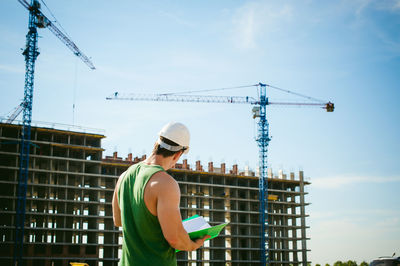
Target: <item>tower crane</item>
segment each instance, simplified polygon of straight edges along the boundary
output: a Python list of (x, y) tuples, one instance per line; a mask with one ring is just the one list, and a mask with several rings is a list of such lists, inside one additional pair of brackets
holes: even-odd
[[(323, 108), (328, 112), (334, 112), (334, 104), (331, 102), (326, 102), (291, 91), (282, 89), (268, 84), (260, 83), (253, 85), (237, 87), (235, 88), (258, 86), (258, 98), (247, 96), (222, 96), (200, 95), (190, 95), (190, 93), (202, 91), (192, 91), (181, 93), (149, 94), (134, 94), (122, 95), (117, 92), (105, 99), (110, 100), (152, 101), (190, 102), (197, 103), (216, 103), (239, 104), (247, 104), (254, 105), (253, 110), (253, 118), (258, 120), (258, 130), (256, 139), (259, 149), (259, 162), (260, 166), (259, 189), (259, 201), (260, 223), (261, 227), (260, 234), (260, 257), (261, 265), (266, 265), (268, 262), (268, 198), (267, 160), (267, 151), (270, 140), (269, 133), (269, 124), (266, 117), (266, 109), (268, 105), (304, 106), (311, 106)], [(313, 102), (270, 102), (267, 96), (266, 88), (267, 87), (305, 98)], [(213, 91), (211, 90), (201, 90), (204, 91)], [(230, 89), (224, 88), (219, 90)]]
[(7, 123), (12, 123), (19, 114), (23, 111), (24, 103), (25, 102), (21, 102), (14, 110), (12, 114), (9, 117), (6, 122)]
[(38, 0), (31, 0), (30, 4), (25, 0), (18, 0), (19, 3), (29, 11), (29, 17), (28, 32), (26, 36), (26, 47), (23, 53), (26, 62), (25, 73), (24, 99), (22, 104), (23, 112), (20, 151), (20, 161), (19, 170), (17, 200), (15, 230), (15, 241), (13, 261), (13, 265), (23, 265), (23, 250), (24, 230), (25, 214), (26, 196), (28, 172), (31, 131), (32, 107), (33, 98), (35, 62), (39, 54), (38, 47), (38, 28), (47, 28), (59, 39), (78, 57), (91, 69), (96, 69), (90, 59), (77, 47), (73, 41), (69, 38), (48, 19), (40, 10), (41, 6)]

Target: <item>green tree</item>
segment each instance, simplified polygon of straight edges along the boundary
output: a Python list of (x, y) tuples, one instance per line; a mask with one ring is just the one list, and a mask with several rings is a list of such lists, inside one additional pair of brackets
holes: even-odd
[(366, 262), (364, 261), (358, 266), (368, 266), (370, 265)]
[(352, 261), (350, 260), (348, 261), (343, 265), (348, 266), (357, 266), (357, 265), (356, 261)]
[(337, 261), (332, 265), (335, 266), (344, 266), (343, 262), (341, 261)]
[(325, 266), (330, 266), (330, 264), (328, 263), (326, 263)]
[(320, 264), (316, 264), (315, 266), (322, 266)]

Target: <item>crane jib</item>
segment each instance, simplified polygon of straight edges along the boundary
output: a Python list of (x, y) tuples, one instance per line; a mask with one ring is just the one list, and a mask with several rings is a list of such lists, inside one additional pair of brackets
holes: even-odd
[(40, 28), (44, 28), (46, 27), (61, 41), (77, 56), (91, 69), (94, 70), (95, 68), (89, 57), (86, 56), (76, 45), (73, 41), (69, 38), (49, 20), (40, 10), (40, 3), (35, 0), (32, 6), (24, 0), (17, 0), (32, 13), (34, 14), (37, 19), (34, 25)]
[(249, 96), (221, 96), (199, 95), (187, 95), (165, 94), (133, 94), (121, 95), (116, 91), (112, 96), (105, 98), (108, 100), (118, 100), (141, 101), (160, 101), (183, 102), (213, 103), (224, 103), (241, 104), (264, 105), (296, 106), (320, 107), (325, 109), (329, 112), (333, 112), (334, 108), (334, 104), (330, 102), (326, 103), (293, 102), (270, 102), (267, 97), (265, 100), (261, 101)]

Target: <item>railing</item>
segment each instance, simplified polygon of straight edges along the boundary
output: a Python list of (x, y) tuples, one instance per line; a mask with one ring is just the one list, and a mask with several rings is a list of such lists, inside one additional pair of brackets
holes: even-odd
[[(76, 131), (84, 133), (88, 133), (105, 135), (105, 130), (96, 128), (84, 127), (83, 126), (66, 124), (49, 122), (39, 121), (32, 121), (31, 124), (32, 127), (43, 127), (53, 129), (63, 130), (72, 131)], [(20, 120), (15, 120), (11, 123), (17, 125), (22, 125), (22, 121)], [(6, 123), (7, 119), (4, 117), (0, 117), (0, 123)]]

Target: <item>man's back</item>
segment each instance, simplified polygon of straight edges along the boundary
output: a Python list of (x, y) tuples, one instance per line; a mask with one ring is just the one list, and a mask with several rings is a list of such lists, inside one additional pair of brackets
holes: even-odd
[(121, 175), (115, 187), (112, 203), (114, 225), (123, 227), (124, 238), (121, 265), (176, 265), (175, 249), (186, 251), (193, 251), (201, 247), (209, 236), (193, 240), (192, 241), (183, 226), (180, 210), (180, 190), (177, 182), (166, 171), (174, 166), (183, 154), (188, 152), (189, 148), (190, 134), (185, 125), (176, 122), (172, 122), (164, 126), (159, 133), (151, 154), (145, 161), (130, 167), (127, 172)]
[(120, 265), (176, 265), (176, 260), (175, 251), (166, 240), (163, 234), (158, 218), (149, 211), (144, 200), (144, 194), (147, 182), (156, 173), (164, 170), (161, 166), (155, 165), (148, 165), (143, 163), (139, 163), (130, 167), (123, 177), (119, 186), (118, 197), (118, 201), (121, 211), (121, 219), (124, 237), (123, 246), (123, 252)]

